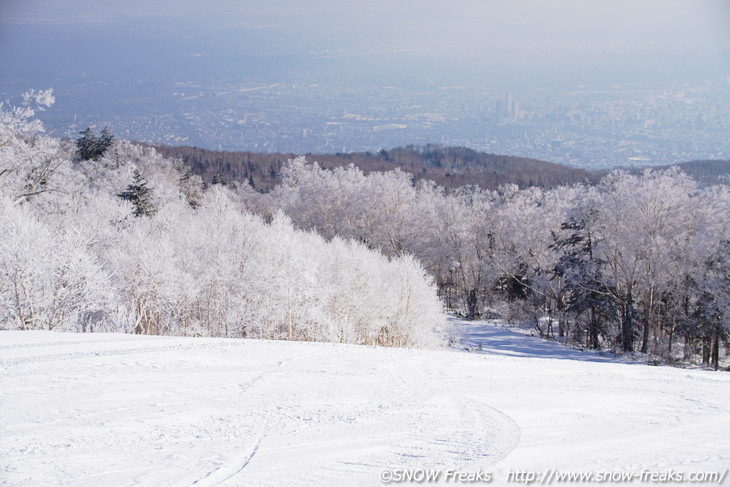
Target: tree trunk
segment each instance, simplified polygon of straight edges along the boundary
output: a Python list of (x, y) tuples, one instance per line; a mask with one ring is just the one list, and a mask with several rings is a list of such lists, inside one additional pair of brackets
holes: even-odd
[(633, 299), (631, 290), (629, 289), (623, 311), (622, 322), (622, 328), (621, 332), (622, 338), (622, 347), (625, 352), (633, 352), (634, 350), (633, 342), (634, 338), (633, 319), (634, 318)]
[(709, 365), (711, 356), (712, 340), (712, 336), (711, 332), (707, 332), (703, 337), (703, 344), (702, 348), (703, 362), (701, 362), (705, 365)]
[(686, 334), (685, 332), (685, 340), (683, 358), (684, 361), (688, 361), (692, 359), (693, 353), (692, 351), (693, 349), (692, 337), (690, 335), (688, 331)]
[(478, 303), (477, 292), (476, 288), (469, 291), (467, 302), (467, 320), (476, 320), (479, 316)]
[(599, 340), (599, 332), (595, 309), (591, 306), (589, 309), (589, 348), (594, 349), (598, 349), (600, 345)]
[(649, 295), (649, 299), (647, 311), (646, 316), (646, 320), (644, 320), (644, 325), (642, 341), (641, 352), (646, 354), (648, 351), (648, 345), (650, 340), (651, 330), (653, 323), (654, 294), (654, 288), (655, 287), (651, 286)]
[(714, 327), (712, 350), (711, 355), (711, 359), (714, 370), (717, 371), (719, 368), (719, 343), (721, 339), (721, 331), (719, 321)]

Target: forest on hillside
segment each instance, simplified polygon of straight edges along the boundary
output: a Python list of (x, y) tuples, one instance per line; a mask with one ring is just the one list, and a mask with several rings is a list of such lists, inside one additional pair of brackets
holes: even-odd
[[(703, 186), (719, 184), (730, 184), (730, 160), (699, 160), (697, 161), (690, 161), (681, 163), (677, 165), (683, 172), (690, 176)], [(658, 170), (666, 170), (672, 166), (661, 166), (656, 168)], [(635, 169), (634, 173), (639, 173)]]
[[(277, 184), (264, 193), (245, 183), (206, 182), (179, 158), (167, 158), (154, 149), (87, 132), (75, 142), (48, 137), (33, 112), (53, 103), (50, 92), (29, 92), (20, 107), (3, 106), (0, 122), (0, 303), (0, 327), (28, 329), (118, 330), (130, 332), (331, 341), (396, 346), (429, 346), (449, 340), (443, 309), (473, 319), (496, 316), (532, 326), (540, 335), (582, 347), (644, 353), (668, 361), (697, 361), (718, 366), (727, 348), (730, 325), (730, 190), (727, 185), (702, 186), (677, 168), (641, 172), (613, 171), (594, 184), (583, 182), (547, 188), (504, 184), (493, 190), (472, 185), (449, 189), (400, 169), (367, 172), (354, 164), (329, 168), (302, 156), (282, 162)], [(454, 169), (441, 148), (430, 156), (433, 166)]]
[(315, 230), (326, 238), (349, 237), (391, 256), (415, 255), (435, 278), (445, 307), (470, 319), (499, 316), (521, 323), (530, 323), (540, 335), (588, 348), (644, 353), (670, 360), (698, 360), (716, 365), (730, 330), (730, 224), (726, 216), (730, 207), (730, 188), (726, 185), (702, 187), (678, 168), (634, 174), (623, 170), (612, 171), (596, 185), (578, 184), (547, 189), (506, 185), (494, 192), (469, 185), (450, 192), (428, 180), (414, 184), (411, 175), (400, 170), (366, 174), (354, 166), (327, 170), (298, 157), (285, 166), (282, 183), (267, 194), (243, 191), (244, 205), (265, 216), (282, 209), (300, 229)]
[[(496, 190), (500, 185), (515, 184), (521, 188), (536, 186), (546, 188), (598, 180), (599, 176), (589, 171), (527, 158), (484, 153), (461, 147), (444, 147), (436, 145), (402, 147), (373, 153), (307, 154), (308, 161), (316, 161), (321, 168), (331, 169), (353, 165), (365, 173), (391, 171), (397, 169), (407, 172), (417, 181), (430, 180), (445, 188), (453, 189), (466, 185), (475, 185), (485, 189)], [(249, 184), (255, 189), (262, 192), (269, 191), (281, 182), (282, 167), (298, 155), (292, 154), (215, 151), (191, 147), (155, 146), (158, 152), (169, 158), (179, 158), (207, 183), (220, 182)]]

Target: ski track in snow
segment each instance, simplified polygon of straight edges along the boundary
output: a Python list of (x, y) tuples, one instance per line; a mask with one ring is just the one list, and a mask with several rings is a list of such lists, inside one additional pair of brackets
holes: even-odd
[(508, 471), (553, 468), (576, 471), (597, 470), (626, 471), (683, 469), (721, 471), (730, 461), (730, 374), (620, 363), (608, 355), (573, 350), (489, 324), (457, 323), (465, 332), (460, 350), (437, 351), (364, 347), (332, 344), (98, 334), (68, 334), (48, 332), (0, 332), (0, 485), (47, 486), (218, 486), (381, 485), (378, 474), (385, 468), (427, 468), (494, 472), (495, 485), (504, 485)]

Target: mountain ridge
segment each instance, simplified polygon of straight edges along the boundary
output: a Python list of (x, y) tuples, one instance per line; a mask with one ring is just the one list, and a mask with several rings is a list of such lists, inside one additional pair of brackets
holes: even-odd
[(366, 152), (323, 154), (266, 153), (219, 151), (187, 146), (175, 146), (153, 145), (165, 157), (180, 158), (208, 183), (218, 182), (239, 183), (247, 182), (256, 190), (266, 192), (279, 183), (281, 169), (287, 161), (301, 155), (327, 169), (347, 166), (352, 164), (366, 173), (399, 169), (411, 174), (416, 181), (423, 179), (430, 180), (448, 189), (469, 185), (474, 185), (493, 190), (505, 184), (515, 184), (521, 188), (535, 186), (550, 188), (566, 184), (597, 181), (599, 173), (539, 160), (514, 156), (492, 154), (462, 147), (445, 147), (438, 145), (415, 146), (411, 145), (376, 152)]
[[(484, 189), (495, 190), (506, 184), (514, 184), (521, 188), (534, 186), (548, 188), (579, 183), (595, 184), (609, 170), (588, 170), (536, 159), (482, 152), (464, 147), (452, 147), (430, 144), (422, 146), (409, 145), (376, 152), (364, 152), (321, 154), (269, 153), (242, 151), (227, 151), (206, 149), (190, 146), (152, 145), (156, 150), (166, 157), (181, 159), (208, 184), (220, 183), (249, 184), (259, 192), (268, 192), (280, 182), (281, 169), (288, 160), (302, 156), (326, 169), (354, 165), (365, 173), (389, 171), (399, 169), (412, 175), (415, 180), (430, 180), (448, 189), (469, 185), (479, 186)], [(730, 160), (699, 160), (645, 168), (622, 168), (635, 173), (648, 169), (662, 170), (676, 166), (703, 184), (718, 184), (726, 181), (730, 175)]]

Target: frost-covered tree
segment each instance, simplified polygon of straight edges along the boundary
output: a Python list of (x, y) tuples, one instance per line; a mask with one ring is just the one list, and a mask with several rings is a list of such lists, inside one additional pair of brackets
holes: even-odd
[(657, 331), (657, 308), (662, 290), (666, 288), (670, 275), (669, 270), (676, 250), (690, 244), (697, 220), (693, 221), (695, 184), (686, 176), (674, 170), (660, 172), (648, 171), (638, 177), (619, 170), (604, 178), (599, 188), (601, 194), (599, 223), (596, 230), (601, 243), (595, 250), (605, 264), (605, 273), (611, 280), (614, 297), (619, 306), (621, 317), (620, 335), (623, 348), (628, 351), (634, 350), (636, 340), (641, 340), (641, 352), (649, 351), (650, 342)]
[(90, 239), (75, 228), (50, 228), (36, 219), (29, 209), (13, 205), (10, 200), (0, 201), (0, 298), (2, 302), (0, 315), (9, 327), (23, 329), (37, 329), (72, 328), (78, 325), (81, 315), (86, 312), (100, 310), (110, 305), (112, 301), (109, 277), (89, 250)]
[(710, 342), (709, 353), (709, 361), (706, 353), (704, 358), (706, 363), (710, 362), (716, 371), (719, 367), (720, 342), (727, 342), (730, 335), (730, 240), (722, 240), (718, 245), (714, 254), (709, 256), (704, 267), (705, 272), (700, 284), (702, 291), (700, 302), (701, 313), (699, 317), (706, 341)]
[(185, 163), (181, 160), (176, 160), (174, 166), (180, 175), (178, 181), (180, 193), (186, 202), (191, 208), (195, 209), (200, 206), (203, 192), (203, 182), (201, 177), (193, 174), (190, 168), (185, 166)]
[(0, 102), (0, 195), (10, 199), (16, 204), (38, 195), (55, 190), (62, 190), (54, 182), (55, 173), (69, 164), (69, 151), (64, 143), (45, 134), (43, 124), (34, 117), (35, 113), (53, 105), (55, 100), (51, 90), (29, 90), (23, 94), (23, 103), (17, 107), (5, 102)]

